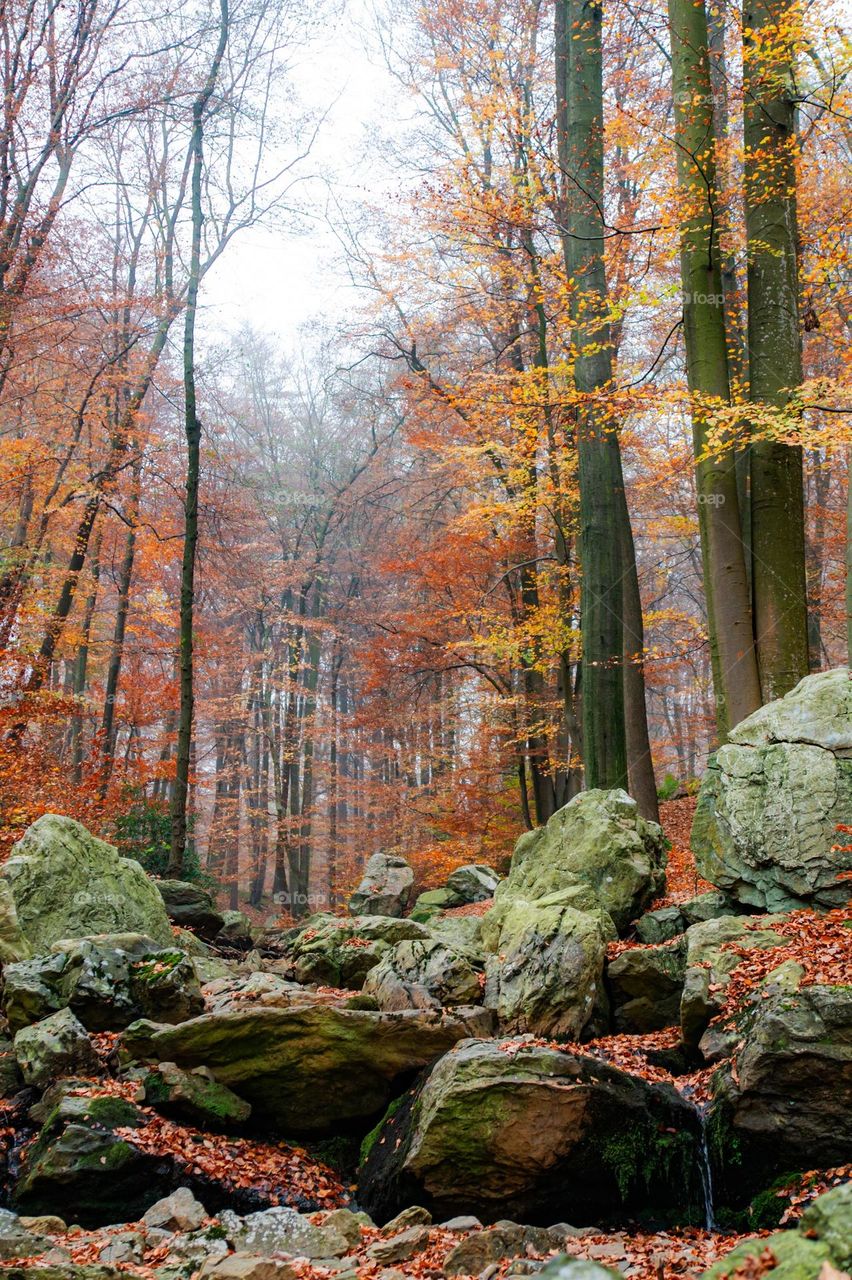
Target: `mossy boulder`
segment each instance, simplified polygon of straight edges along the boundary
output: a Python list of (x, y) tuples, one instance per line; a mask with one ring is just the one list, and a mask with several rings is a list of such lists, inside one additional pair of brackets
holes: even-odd
[(473, 1212), (486, 1221), (509, 1217), (541, 1224), (566, 1219), (579, 1224), (604, 1221), (638, 1211), (689, 1220), (699, 1203), (696, 1110), (669, 1085), (652, 1084), (599, 1061), (522, 1041), (502, 1042), (480, 1040), (463, 1043), (439, 1060), (420, 1086), (393, 1107), (364, 1145), (357, 1192), (360, 1205), (381, 1222), (412, 1202), (426, 1206), (435, 1216)]
[(686, 963), (680, 1009), (681, 1026), (684, 1043), (691, 1049), (697, 1048), (708, 1025), (724, 1006), (728, 980), (742, 960), (740, 948), (762, 950), (783, 945), (789, 940), (774, 927), (784, 922), (784, 915), (764, 916), (734, 916), (730, 915), (698, 923), (688, 929), (686, 935)]
[[(486, 961), (485, 1004), (494, 1011), (503, 1030), (577, 1039), (597, 1013), (606, 1007), (603, 972), (607, 940), (615, 936), (611, 920), (599, 910), (581, 911), (569, 904), (575, 897), (575, 890), (567, 890), (533, 902), (515, 897), (499, 906), (499, 929), (495, 934), (492, 920), (486, 934), (491, 950)], [(584, 887), (579, 891), (584, 894), (590, 891)]]
[(805, 906), (845, 906), (850, 890), (841, 873), (852, 869), (852, 852), (838, 849), (836, 826), (849, 820), (852, 809), (852, 681), (848, 670), (840, 669), (807, 676), (786, 697), (765, 705), (739, 724), (710, 762), (700, 790), (692, 834), (692, 845), (700, 874), (735, 899), (750, 907), (781, 912)]
[(848, 1272), (852, 1271), (852, 1183), (847, 1182), (821, 1195), (803, 1212), (799, 1229), (810, 1238), (816, 1238), (824, 1242), (832, 1259), (838, 1267)]
[(467, 864), (454, 870), (447, 879), (447, 887), (459, 900), (462, 905), (484, 901), (492, 898), (500, 879), (499, 873), (487, 864)]
[(702, 1280), (726, 1280), (739, 1276), (768, 1274), (775, 1280), (831, 1280), (852, 1270), (852, 1184), (847, 1183), (821, 1195), (803, 1212), (797, 1230), (789, 1230), (743, 1242), (704, 1273)]
[(482, 968), (477, 969), (466, 957), (435, 937), (424, 940), (405, 940), (398, 943), (367, 973), (362, 993), (374, 996), (378, 1008), (386, 1011), (413, 1008), (439, 1008), (479, 1003), (482, 997), (481, 984), (484, 979)]
[(350, 898), (349, 911), (356, 916), (372, 916), (401, 917), (411, 902), (414, 886), (414, 872), (405, 859), (399, 856), (377, 852), (369, 858), (362, 881)]
[(311, 918), (304, 927), (293, 931), (281, 939), (279, 950), (288, 963), (290, 976), (300, 983), (311, 983), (360, 990), (368, 972), (399, 942), (411, 940), (429, 941), (431, 934), (426, 926), (414, 921), (376, 915), (344, 918), (330, 915), (318, 915)]
[(94, 1048), (84, 1028), (70, 1010), (63, 1009), (37, 1023), (18, 1032), (14, 1040), (14, 1054), (25, 1083), (43, 1088), (55, 1077), (78, 1073), (82, 1075), (97, 1074), (100, 1070), (100, 1063)]
[(197, 931), (202, 937), (213, 938), (220, 932), (225, 923), (223, 915), (216, 908), (212, 895), (201, 886), (186, 881), (169, 879), (158, 879), (154, 882), (164, 902), (169, 918), (175, 925)]
[(0, 900), (12, 898), (18, 927), (30, 954), (46, 953), (60, 939), (77, 938), (104, 933), (134, 932), (148, 935), (159, 945), (170, 945), (174, 937), (162, 898), (138, 862), (121, 857), (115, 847), (91, 835), (81, 824), (67, 817), (46, 813), (27, 829), (0, 870)]
[(186, 1072), (171, 1062), (162, 1062), (144, 1076), (142, 1083), (145, 1103), (152, 1106), (163, 1115), (207, 1128), (225, 1128), (245, 1124), (251, 1113), (250, 1105), (225, 1086), (213, 1080), (205, 1067)]
[(622, 790), (590, 790), (579, 794), (551, 817), (546, 825), (522, 836), (516, 844), (508, 878), (500, 883), (495, 893), (495, 911), (511, 899), (538, 900), (571, 887), (583, 887), (590, 892), (590, 905), (607, 911), (619, 932), (624, 932), (665, 886), (666, 841), (659, 826), (640, 817), (635, 802)]
[(606, 974), (614, 1027), (617, 1032), (643, 1033), (678, 1024), (685, 971), (686, 949), (681, 940), (668, 945), (635, 947), (625, 951), (609, 962)]
[(217, 1081), (228, 1086), (252, 1105), (253, 1119), (280, 1133), (325, 1134), (342, 1125), (365, 1125), (387, 1105), (391, 1097), (417, 1072), (465, 1037), (482, 1033), (488, 1022), (484, 1010), (439, 1015), (417, 1010), (386, 1014), (317, 1003), (288, 1008), (244, 1008), (206, 1014), (173, 1028), (140, 1021), (126, 1030), (122, 1040), (125, 1056), (151, 1063), (170, 1061), (185, 1069), (208, 1067)]

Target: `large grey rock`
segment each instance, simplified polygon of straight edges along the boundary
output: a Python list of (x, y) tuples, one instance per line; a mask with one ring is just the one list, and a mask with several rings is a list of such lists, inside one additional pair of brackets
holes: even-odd
[(742, 961), (738, 948), (761, 950), (783, 945), (789, 940), (774, 928), (786, 918), (777, 916), (730, 916), (721, 917), (690, 926), (686, 934), (686, 965), (681, 999), (680, 1016), (683, 1041), (690, 1048), (697, 1048), (709, 1023), (724, 1007), (728, 982), (732, 973)]
[(486, 935), (492, 949), (486, 964), (485, 1003), (495, 1013), (502, 1028), (511, 1032), (523, 1032), (576, 1039), (606, 1003), (602, 977), (607, 941), (615, 935), (610, 919), (599, 911), (580, 911), (569, 905), (573, 890), (532, 902), (519, 897), (501, 905), (498, 929), (495, 933), (493, 920)]
[(586, 890), (587, 900), (573, 903), (580, 910), (598, 907), (607, 912), (621, 933), (639, 916), (652, 899), (662, 891), (665, 881), (666, 842), (660, 826), (642, 819), (633, 800), (623, 791), (590, 790), (580, 794), (552, 816), (546, 825), (522, 836), (516, 845), (508, 878), (500, 883), (495, 893), (495, 905), (486, 920), (517, 898), (533, 902), (573, 887)]
[(216, 909), (212, 895), (199, 885), (180, 880), (161, 879), (154, 882), (164, 902), (170, 919), (176, 925), (198, 931), (203, 937), (214, 938), (225, 925), (223, 915)]
[(15, 1258), (26, 1258), (36, 1256), (51, 1248), (53, 1242), (47, 1237), (27, 1229), (16, 1214), (4, 1209), (0, 1209), (0, 1262)]
[(610, 962), (607, 968), (607, 983), (611, 1002), (614, 1025), (617, 1032), (644, 1033), (677, 1024), (680, 1019), (680, 1010), (685, 972), (685, 946), (677, 942), (669, 945), (639, 947), (624, 951)]
[(468, 904), (487, 900), (492, 897), (500, 881), (500, 876), (493, 868), (485, 864), (468, 864), (456, 869), (447, 879), (447, 887), (459, 900), (460, 904)]
[(70, 1010), (63, 1009), (37, 1023), (18, 1032), (14, 1041), (14, 1052), (25, 1083), (42, 1087), (56, 1077), (75, 1074), (90, 1075), (98, 1073), (101, 1068), (95, 1050), (84, 1028)]
[(171, 1232), (183, 1232), (192, 1231), (200, 1227), (208, 1216), (205, 1208), (186, 1187), (180, 1187), (170, 1195), (154, 1203), (144, 1214), (142, 1220), (146, 1226)]
[(638, 1208), (651, 1213), (656, 1205), (674, 1216), (697, 1198), (697, 1119), (695, 1109), (670, 1086), (652, 1084), (599, 1061), (520, 1041), (505, 1043), (481, 1040), (464, 1043), (438, 1061), (420, 1087), (393, 1108), (364, 1142), (357, 1200), (379, 1221), (414, 1200), (435, 1212), (472, 1212), (487, 1220), (508, 1216), (545, 1222), (564, 1217), (581, 1224)]
[(479, 1275), (488, 1265), (511, 1259), (528, 1256), (528, 1252), (544, 1254), (563, 1248), (565, 1244), (565, 1233), (545, 1228), (528, 1226), (516, 1223), (506, 1223), (491, 1228), (474, 1232), (454, 1247), (444, 1261), (443, 1272), (446, 1277), (461, 1275)]
[(368, 860), (364, 877), (349, 900), (349, 909), (352, 915), (374, 915), (399, 917), (403, 915), (413, 896), (414, 874), (406, 860), (395, 855), (376, 853)]
[(374, 996), (380, 1009), (388, 1011), (411, 1008), (434, 1008), (474, 1004), (481, 1000), (483, 974), (464, 956), (436, 938), (425, 940), (405, 940), (398, 943), (367, 973), (363, 988), (364, 994)]
[(288, 975), (300, 983), (315, 983), (342, 988), (361, 989), (368, 972), (399, 942), (409, 940), (429, 941), (431, 935), (428, 927), (415, 921), (375, 915), (346, 918), (322, 914), (311, 918), (304, 927), (291, 931), (280, 940), (279, 949), (287, 965)]
[(73, 819), (46, 813), (30, 826), (0, 869), (0, 883), (11, 897), (24, 946), (31, 955), (46, 952), (57, 940), (106, 933), (136, 932), (146, 934), (161, 946), (173, 943), (171, 928), (162, 898), (138, 862), (120, 857), (115, 847), (95, 837)]
[(565, 1255), (561, 1255), (547, 1263), (545, 1267), (537, 1271), (536, 1275), (547, 1280), (619, 1280), (621, 1273), (602, 1266), (594, 1261), (581, 1259)]
[(401, 1083), (467, 1036), (488, 1033), (489, 1018), (484, 1009), (460, 1009), (442, 1016), (428, 1011), (406, 1011), (388, 1014), (318, 1004), (281, 1008), (242, 1008), (198, 1017), (173, 1028), (140, 1021), (127, 1029), (122, 1039), (126, 1054), (151, 1063), (170, 1061), (184, 1068), (207, 1066), (218, 1082), (226, 1085), (251, 1104), (254, 1120), (275, 1131), (309, 1134), (327, 1132), (342, 1124), (369, 1118), (385, 1107)]
[(210, 1078), (204, 1068), (186, 1072), (171, 1062), (161, 1062), (145, 1076), (142, 1082), (144, 1101), (165, 1115), (204, 1127), (218, 1128), (244, 1124), (251, 1114), (251, 1107), (231, 1090)]
[(238, 1250), (260, 1255), (270, 1255), (279, 1252), (307, 1258), (328, 1258), (342, 1256), (348, 1252), (349, 1245), (345, 1235), (331, 1227), (314, 1225), (310, 1220), (293, 1209), (281, 1206), (259, 1211), (242, 1218), (229, 1209), (220, 1214), (219, 1221), (229, 1240)]
[(193, 964), (182, 950), (159, 948), (151, 938), (132, 933), (62, 941), (54, 945), (51, 953), (5, 966), (2, 1007), (13, 1030), (25, 1026), (61, 1008), (70, 1008), (89, 1030), (118, 1030), (144, 1015), (164, 1022), (180, 1021), (201, 1012), (204, 1002)]
[(829, 907), (847, 904), (849, 884), (838, 876), (852, 868), (852, 853), (837, 847), (850, 843), (838, 839), (836, 828), (852, 816), (852, 681), (846, 668), (807, 676), (786, 696), (759, 709), (734, 729), (709, 765), (700, 793), (691, 836), (699, 873), (741, 903), (775, 912), (810, 905)]

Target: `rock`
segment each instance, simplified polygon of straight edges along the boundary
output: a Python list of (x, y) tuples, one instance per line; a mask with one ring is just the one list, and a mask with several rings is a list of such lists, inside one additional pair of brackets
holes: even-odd
[(846, 669), (808, 675), (783, 698), (762, 707), (737, 726), (709, 764), (700, 792), (691, 837), (699, 873), (732, 897), (749, 906), (771, 911), (784, 911), (808, 905), (827, 908), (847, 905), (850, 885), (839, 876), (852, 868), (852, 852), (837, 849), (836, 827), (852, 814), (852, 681)]
[(18, 919), (15, 900), (10, 887), (5, 881), (0, 880), (0, 965), (27, 959), (32, 953), (31, 947), (24, 935)]
[(481, 1230), (483, 1225), (479, 1219), (473, 1215), (458, 1215), (439, 1224), (441, 1229), (450, 1231), (461, 1232), (477, 1231)]
[(143, 1259), (145, 1250), (145, 1243), (140, 1232), (130, 1231), (111, 1236), (109, 1241), (99, 1252), (99, 1260), (108, 1263), (141, 1263)]
[(688, 926), (729, 915), (736, 914), (737, 906), (728, 896), (720, 891), (709, 891), (679, 903), (679, 908)]
[(196, 1199), (188, 1188), (180, 1187), (170, 1195), (158, 1201), (149, 1208), (142, 1217), (143, 1223), (147, 1226), (171, 1232), (193, 1231), (202, 1226), (208, 1215), (203, 1205)]
[(639, 1206), (650, 1214), (656, 1205), (674, 1216), (699, 1200), (696, 1110), (668, 1085), (652, 1084), (599, 1061), (520, 1041), (507, 1045), (482, 1040), (465, 1042), (439, 1060), (420, 1086), (395, 1105), (363, 1144), (357, 1199), (380, 1221), (414, 1199), (434, 1212), (473, 1212), (489, 1220), (506, 1214), (545, 1222), (565, 1212), (573, 1221), (587, 1224)]
[(180, 1022), (201, 1012), (205, 1004), (193, 964), (182, 950), (158, 948), (152, 939), (136, 934), (123, 934), (57, 942), (51, 954), (8, 965), (4, 972), (3, 1008), (12, 1029), (17, 1029), (62, 1008), (70, 1008), (88, 1029), (97, 1031), (121, 1029), (143, 1015), (164, 1022)]
[(173, 923), (182, 927), (198, 931), (203, 937), (214, 938), (222, 929), (225, 923), (223, 916), (216, 908), (212, 895), (201, 886), (180, 880), (161, 879), (154, 882), (164, 902), (169, 918)]
[(368, 1119), (387, 1105), (399, 1081), (428, 1065), (462, 1038), (487, 1032), (490, 1020), (484, 1010), (459, 1010), (443, 1015), (419, 1011), (384, 1014), (318, 1004), (283, 1008), (244, 1008), (204, 1015), (172, 1028), (141, 1021), (123, 1033), (124, 1052), (146, 1062), (171, 1061), (184, 1068), (208, 1066), (218, 1082), (231, 1087), (251, 1104), (254, 1120), (278, 1132), (325, 1133), (346, 1122)]
[(432, 1224), (432, 1215), (427, 1209), (418, 1205), (412, 1205), (404, 1210), (388, 1222), (383, 1229), (383, 1234), (387, 1236), (395, 1234), (413, 1226), (428, 1226)]
[(722, 1189), (732, 1201), (766, 1187), (789, 1170), (832, 1167), (847, 1162), (852, 1148), (852, 987), (805, 985), (796, 993), (757, 998), (738, 1020), (740, 1041), (731, 1064), (715, 1079), (715, 1099), (708, 1125), (716, 1165), (720, 1167)]
[(474, 903), (491, 899), (500, 881), (500, 876), (493, 868), (484, 864), (469, 864), (458, 868), (448, 877), (447, 888), (460, 899), (463, 904)]
[(500, 906), (499, 930), (488, 935), (494, 954), (488, 956), (486, 966), (485, 1003), (496, 1015), (504, 1030), (577, 1039), (605, 999), (602, 977), (607, 939), (613, 936), (612, 924), (599, 912), (580, 911), (565, 903), (565, 893), (555, 893), (536, 902), (516, 898)]
[(227, 910), (222, 913), (222, 925), (215, 937), (215, 942), (219, 945), (224, 944), (242, 950), (249, 950), (254, 944), (254, 933), (251, 921), (243, 912), (236, 910)]
[(643, 914), (636, 923), (636, 936), (642, 942), (648, 944), (658, 944), (672, 939), (684, 933), (688, 923), (679, 907), (671, 906), (650, 911)]
[(377, 1240), (367, 1250), (368, 1257), (374, 1261), (390, 1264), (402, 1262), (410, 1259), (429, 1247), (430, 1235), (428, 1226), (423, 1225), (410, 1227), (388, 1238)]
[(251, 1113), (251, 1106), (228, 1088), (198, 1071), (184, 1071), (172, 1062), (161, 1062), (155, 1069), (147, 1073), (143, 1079), (144, 1101), (162, 1114), (194, 1124), (214, 1128), (245, 1124)]
[(0, 881), (7, 886), (14, 902), (18, 923), (31, 954), (44, 953), (58, 940), (104, 933), (134, 932), (146, 934), (161, 946), (172, 944), (171, 928), (162, 898), (138, 862), (120, 857), (115, 847), (96, 838), (73, 819), (46, 813), (30, 826), (0, 869)]
[(14, 1052), (25, 1083), (43, 1088), (54, 1077), (79, 1073), (83, 1075), (98, 1074), (101, 1068), (96, 1052), (84, 1028), (70, 1010), (64, 1009), (51, 1015), (40, 1022), (18, 1032), (14, 1040)]
[(462, 916), (440, 916), (430, 921), (428, 927), (430, 935), (440, 940), (457, 952), (463, 955), (477, 968), (485, 965), (485, 952), (482, 934), (482, 917)]
[(448, 1277), (459, 1275), (478, 1275), (490, 1264), (525, 1256), (530, 1251), (546, 1254), (564, 1247), (565, 1237), (546, 1228), (509, 1223), (473, 1233), (453, 1248), (444, 1261), (443, 1274)]
[(543, 1277), (547, 1280), (610, 1280), (614, 1277), (618, 1280), (621, 1273), (604, 1267), (593, 1261), (583, 1260), (563, 1255), (548, 1262), (546, 1266), (536, 1273), (538, 1277)]
[(38, 1280), (142, 1280), (138, 1273), (110, 1265), (98, 1264), (77, 1264), (53, 1261), (47, 1265), (41, 1265), (36, 1269), (26, 1265), (18, 1266), (13, 1264), (0, 1266), (0, 1280), (33, 1280), (34, 1273)]
[(679, 1023), (685, 971), (685, 945), (668, 945), (637, 947), (623, 952), (610, 962), (607, 968), (607, 980), (616, 1032), (646, 1033)]
[(12, 1040), (0, 1036), (0, 1098), (6, 1099), (14, 1096), (22, 1088), (23, 1080), (14, 1052)]
[(298, 1280), (298, 1273), (289, 1262), (267, 1258), (248, 1252), (240, 1251), (220, 1257), (209, 1258), (203, 1264), (199, 1273), (199, 1280)]
[(350, 1249), (355, 1249), (359, 1246), (364, 1228), (373, 1225), (367, 1214), (357, 1212), (344, 1208), (329, 1211), (323, 1215), (321, 1225), (335, 1231), (346, 1239)]
[(573, 904), (580, 910), (599, 907), (608, 913), (621, 933), (663, 889), (666, 842), (660, 827), (640, 817), (635, 802), (623, 791), (590, 790), (581, 793), (553, 815), (545, 826), (521, 836), (515, 848), (508, 878), (500, 883), (495, 893), (495, 906), (485, 920), (512, 899), (540, 900), (572, 886), (585, 888), (591, 893), (588, 902), (578, 900)]
[(53, 1242), (44, 1235), (27, 1228), (24, 1222), (15, 1214), (7, 1210), (0, 1210), (0, 1260), (7, 1261), (11, 1259), (32, 1257), (43, 1253), (52, 1246)]
[(349, 900), (349, 910), (352, 915), (402, 917), (413, 896), (414, 872), (404, 858), (377, 852), (368, 859), (363, 879)]
[(64, 1234), (67, 1230), (67, 1224), (62, 1218), (51, 1214), (28, 1216), (22, 1215), (19, 1219), (20, 1224), (29, 1231), (39, 1234)]
[(690, 926), (686, 935), (686, 964), (680, 1014), (683, 1041), (691, 1050), (697, 1047), (710, 1021), (724, 1007), (727, 984), (731, 974), (743, 958), (730, 944), (761, 950), (784, 944), (788, 940), (772, 928), (784, 921), (784, 916), (726, 916)]
[(36, 1141), (26, 1149), (13, 1193), (13, 1203), (29, 1214), (55, 1213), (88, 1227), (136, 1219), (170, 1190), (174, 1171), (170, 1160), (146, 1154), (132, 1144), (132, 1139), (114, 1131), (138, 1128), (147, 1121), (143, 1112), (121, 1098), (64, 1096), (51, 1110)]
[(824, 1243), (834, 1263), (843, 1270), (852, 1272), (852, 1183), (847, 1182), (836, 1187), (820, 1196), (807, 1207), (801, 1217), (799, 1230), (810, 1238), (815, 1237)]
[(440, 917), (443, 912), (457, 906), (463, 905), (459, 896), (447, 887), (443, 887), (425, 891), (418, 896), (412, 909), (410, 918), (418, 922), (429, 923)]
[(309, 1258), (325, 1258), (340, 1257), (348, 1252), (349, 1245), (345, 1235), (328, 1226), (317, 1227), (306, 1217), (290, 1207), (277, 1206), (241, 1217), (229, 1209), (218, 1215), (221, 1226), (237, 1250), (266, 1256), (278, 1252)]
[(363, 988), (364, 994), (375, 996), (378, 1008), (388, 1011), (411, 1008), (439, 1008), (476, 1003), (482, 998), (481, 973), (466, 958), (435, 938), (424, 940), (405, 940), (398, 943), (367, 973)]
[(702, 1274), (702, 1280), (728, 1280), (733, 1276), (766, 1276), (773, 1280), (844, 1280), (836, 1269), (826, 1270), (826, 1266), (831, 1267), (831, 1259), (827, 1249), (822, 1242), (806, 1238), (797, 1231), (785, 1231), (751, 1240), (743, 1241)]
[(347, 919), (328, 915), (320, 915), (312, 918), (305, 927), (295, 932), (283, 942), (283, 954), (289, 962), (292, 975), (299, 983), (314, 983), (358, 990), (362, 987), (367, 974), (392, 947), (404, 940), (429, 941), (432, 935), (425, 926), (414, 921), (378, 916), (366, 916)]

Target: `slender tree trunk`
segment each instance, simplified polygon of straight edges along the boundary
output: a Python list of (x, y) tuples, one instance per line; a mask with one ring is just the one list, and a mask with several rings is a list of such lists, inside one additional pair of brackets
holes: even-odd
[(200, 473), (200, 447), (202, 428), (197, 412), (195, 376), (195, 330), (199, 285), (203, 215), (202, 204), (203, 137), (205, 114), (216, 83), (228, 37), (228, 0), (220, 0), (220, 25), (218, 42), (205, 85), (193, 105), (193, 124), (190, 142), (192, 232), (184, 332), (183, 363), (187, 456), (184, 540), (180, 597), (180, 704), (174, 788), (171, 807), (171, 843), (168, 873), (173, 878), (182, 878), (187, 834), (187, 804), (194, 709), (193, 632)]
[[(88, 662), (91, 632), (97, 600), (100, 574), (100, 557), (101, 537), (99, 533), (96, 537), (91, 559), (91, 587), (84, 606), (80, 641), (77, 651), (73, 677), (73, 692), (79, 702), (84, 697), (87, 686)], [(81, 782), (84, 753), (83, 730), (83, 716), (77, 711), (71, 718), (69, 729), (69, 741), (73, 779), (76, 785)]]
[[(802, 380), (802, 358), (799, 320), (798, 241), (796, 205), (796, 113), (788, 26), (793, 12), (790, 0), (750, 0), (744, 11), (744, 166), (748, 275), (748, 326), (750, 393), (751, 403), (785, 409)], [(779, 698), (808, 672), (808, 647), (802, 450), (782, 442), (764, 439), (753, 444), (751, 462), (752, 492), (751, 511), (754, 626), (763, 701)]]
[(107, 672), (101, 730), (101, 777), (100, 788), (102, 797), (106, 794), (113, 766), (117, 732), (115, 721), (115, 704), (117, 699), (130, 601), (130, 596), (136, 548), (136, 522), (139, 512), (141, 473), (141, 460), (134, 469), (132, 498), (128, 515), (130, 522), (126, 535), (124, 553), (119, 571), (117, 607)]
[(625, 509), (621, 519), (622, 557), (625, 567), (623, 585), (624, 651), (624, 689), (627, 756), (630, 794), (635, 798), (641, 816), (652, 821), (659, 822), (658, 797), (649, 737), (644, 671), (644, 623), (633, 536), (625, 499)]
[(707, 417), (714, 407), (730, 403), (724, 299), (719, 256), (719, 204), (715, 173), (715, 143), (706, 13), (703, 0), (669, 0), (678, 181), (688, 207), (681, 228), (681, 273), (683, 296), (683, 319), (688, 381), (691, 395), (700, 528), (718, 735), (724, 739), (729, 729), (759, 706), (761, 699), (738, 496), (736, 461), (733, 450), (706, 458)]
[(846, 454), (847, 470), (846, 542), (845, 552), (846, 586), (845, 598), (846, 610), (847, 664), (852, 669), (852, 446), (848, 446)]
[(621, 482), (617, 426), (606, 409), (603, 393), (613, 377), (604, 255), (604, 187), (602, 61), (602, 9), (594, 0), (556, 0), (556, 62), (558, 150), (562, 179), (562, 241), (567, 273), (573, 283), (572, 308), (575, 353), (574, 378), (579, 397), (577, 424), (580, 495), (580, 524), (583, 735), (586, 786), (607, 788), (628, 786), (623, 664), (622, 544), (619, 493)]

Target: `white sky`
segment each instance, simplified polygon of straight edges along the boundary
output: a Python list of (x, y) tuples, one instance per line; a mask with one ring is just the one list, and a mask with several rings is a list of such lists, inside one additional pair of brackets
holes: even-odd
[[(285, 227), (257, 226), (240, 233), (202, 284), (201, 323), (209, 338), (219, 338), (246, 325), (280, 338), (285, 349), (297, 346), (299, 330), (317, 320), (333, 325), (342, 314), (357, 305), (359, 293), (350, 284), (337, 242), (325, 219), (329, 192), (325, 181), (317, 176), (297, 187), (297, 199), (309, 212), (298, 231)], [(300, 61), (293, 76), (300, 98), (309, 106), (328, 113), (309, 157), (301, 166), (300, 173), (326, 176), (343, 203), (377, 199), (394, 179), (379, 162), (378, 149), (369, 143), (395, 119), (411, 113), (411, 103), (383, 65), (380, 53), (367, 51), (369, 17), (364, 0), (349, 0), (336, 23), (327, 24)]]

